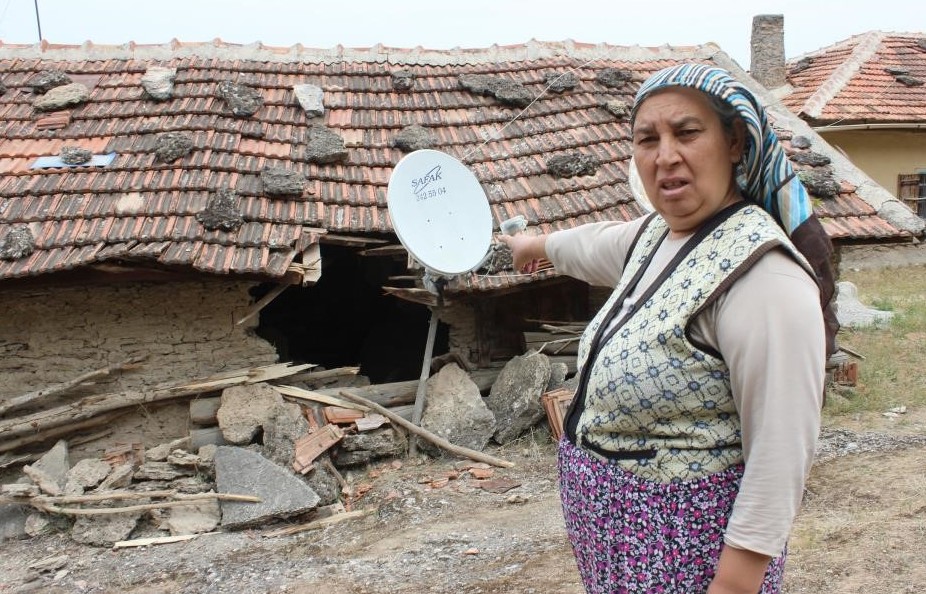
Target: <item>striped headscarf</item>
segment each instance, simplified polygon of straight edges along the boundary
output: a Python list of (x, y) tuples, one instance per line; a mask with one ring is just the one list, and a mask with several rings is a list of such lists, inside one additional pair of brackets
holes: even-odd
[(659, 71), (646, 80), (638, 91), (631, 116), (632, 125), (639, 107), (652, 92), (674, 86), (693, 88), (716, 97), (733, 106), (746, 125), (747, 134), (741, 174), (738, 179), (741, 189), (748, 199), (761, 206), (775, 218), (789, 235), (812, 215), (812, 204), (805, 188), (795, 174), (780, 144), (776, 134), (769, 124), (764, 108), (750, 91), (723, 69), (703, 64), (682, 64)]

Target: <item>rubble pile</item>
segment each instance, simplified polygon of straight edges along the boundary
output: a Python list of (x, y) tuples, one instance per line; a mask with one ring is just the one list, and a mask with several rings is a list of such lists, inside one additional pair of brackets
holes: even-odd
[[(73, 409), (94, 401), (99, 419), (136, 400), (155, 401), (181, 396), (189, 400), (190, 434), (162, 444), (114, 443), (99, 457), (71, 461), (69, 440), (79, 444), (79, 427), (42, 454), (17, 453), (18, 442), (8, 440), (39, 414), (43, 419), (56, 419), (56, 410), (8, 414), (11, 409), (36, 407), (34, 395), (6, 401), (0, 429), (0, 470), (6, 469), (7, 478), (0, 486), (0, 540), (66, 531), (77, 542), (97, 546), (141, 546), (188, 539), (200, 534), (266, 526), (285, 520), (289, 525), (268, 535), (282, 535), (364, 515), (375, 510), (355, 510), (365, 492), (343, 475), (382, 461), (400, 464), (412, 439), (418, 439), (423, 451), (436, 458), (451, 455), (470, 459), (467, 469), (474, 477), (489, 480), (492, 466), (512, 466), (482, 451), (492, 442), (504, 444), (543, 421), (542, 395), (552, 389), (561, 389), (565, 373), (543, 353), (530, 352), (499, 368), (466, 371), (454, 362), (442, 366), (427, 382), (424, 411), (420, 427), (411, 423), (418, 380), (372, 385), (353, 368), (319, 370), (310, 365), (281, 364), (232, 372), (150, 390), (137, 398), (127, 394), (86, 396)], [(37, 431), (63, 431), (52, 420)], [(22, 473), (11, 478), (10, 472), (19, 467)]]

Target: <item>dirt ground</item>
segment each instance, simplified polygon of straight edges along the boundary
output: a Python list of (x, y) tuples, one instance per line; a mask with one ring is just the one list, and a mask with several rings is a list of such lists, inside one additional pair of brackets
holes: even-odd
[[(187, 542), (128, 549), (103, 549), (79, 545), (60, 535), (3, 543), (0, 558), (0, 593), (206, 593), (373, 594), (450, 593), (579, 594), (583, 591), (562, 525), (555, 476), (555, 448), (545, 430), (491, 453), (516, 463), (514, 468), (496, 470), (494, 477), (520, 485), (500, 493), (488, 492), (466, 473), (440, 487), (440, 478), (455, 470), (458, 460), (407, 459), (400, 464), (386, 462), (346, 477), (354, 485), (372, 487), (352, 507), (374, 511), (369, 516), (294, 536), (266, 537), (274, 526), (250, 531), (204, 535)], [(829, 427), (807, 490), (804, 506), (791, 539), (786, 592), (893, 594), (922, 592), (926, 574), (926, 411), (911, 411), (900, 419), (878, 417), (847, 419), (841, 428)], [(42, 573), (29, 566), (57, 556), (59, 560)]]

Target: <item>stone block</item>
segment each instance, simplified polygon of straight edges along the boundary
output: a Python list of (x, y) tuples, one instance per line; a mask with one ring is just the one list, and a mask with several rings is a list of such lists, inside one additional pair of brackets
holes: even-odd
[(228, 501), (221, 501), (222, 526), (231, 529), (243, 528), (307, 513), (318, 505), (320, 498), (310, 487), (291, 472), (254, 452), (239, 447), (223, 446), (217, 449), (215, 457), (216, 486), (217, 492), (260, 497), (261, 503), (251, 503)]

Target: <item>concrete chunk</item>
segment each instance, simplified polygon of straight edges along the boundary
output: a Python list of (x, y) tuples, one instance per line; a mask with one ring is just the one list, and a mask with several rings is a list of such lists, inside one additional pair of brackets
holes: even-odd
[(394, 146), (405, 152), (410, 152), (429, 148), (433, 146), (434, 142), (426, 128), (416, 124), (403, 128), (393, 141)]
[(284, 402), (276, 405), (270, 412), (270, 416), (264, 424), (264, 453), (270, 460), (284, 467), (289, 467), (293, 460), (296, 441), (309, 433), (309, 425), (302, 413), (302, 408), (298, 403)]
[(80, 494), (86, 489), (95, 487), (101, 483), (110, 473), (112, 469), (110, 465), (104, 461), (97, 459), (85, 459), (80, 461), (72, 468), (67, 473), (65, 492)]
[(866, 306), (859, 300), (857, 287), (853, 283), (846, 281), (837, 282), (837, 316), (840, 326), (847, 328), (881, 327), (889, 325), (893, 316), (893, 312), (880, 310)]
[(201, 501), (203, 502), (192, 503), (188, 506), (182, 506), (171, 508), (167, 519), (166, 524), (172, 536), (190, 534), (204, 533), (213, 531), (219, 524), (221, 516), (220, 504), (214, 500)]
[(274, 413), (276, 407), (283, 404), (282, 396), (276, 390), (265, 384), (259, 383), (254, 385), (233, 387), (223, 390), (221, 398), (221, 404), (216, 416), (224, 438), (229, 443), (237, 445), (248, 445)]
[(0, 543), (7, 540), (24, 538), (28, 536), (26, 529), (26, 521), (31, 509), (30, 507), (16, 504), (0, 504)]
[(118, 489), (128, 487), (131, 483), (135, 468), (131, 461), (115, 466), (109, 474), (98, 487), (97, 491), (105, 491)]
[(55, 496), (62, 494), (67, 481), (67, 474), (69, 470), (69, 458), (67, 442), (63, 440), (59, 440), (54, 447), (41, 457), (35, 464), (24, 466), (23, 471), (45, 493)]
[(309, 162), (321, 164), (329, 164), (344, 161), (348, 155), (344, 140), (336, 133), (323, 126), (317, 125), (311, 128), (308, 133), (308, 140), (304, 152), (304, 158)]
[(172, 95), (177, 72), (175, 68), (169, 68), (153, 66), (147, 69), (140, 82), (148, 96), (157, 101), (162, 101), (170, 99)]
[(72, 79), (64, 72), (59, 70), (50, 69), (43, 70), (30, 80), (32, 91), (36, 94), (44, 94), (54, 88), (73, 83)]
[(101, 516), (78, 516), (71, 530), (71, 538), (76, 542), (98, 546), (110, 546), (116, 542), (127, 539), (135, 528), (143, 513), (136, 512), (134, 513), (118, 513)]
[(323, 89), (315, 85), (309, 84), (298, 84), (293, 87), (298, 102), (309, 117), (319, 117), (323, 116), (325, 111), (323, 101), (324, 94)]
[(190, 446), (190, 439), (188, 436), (177, 439), (165, 444), (161, 444), (150, 449), (145, 452), (145, 460), (152, 461), (162, 462), (167, 460), (169, 456), (174, 450), (186, 448)]
[(16, 260), (32, 254), (35, 248), (35, 242), (32, 234), (29, 228), (23, 224), (12, 228), (0, 241), (0, 259), (5, 260)]
[(317, 507), (320, 498), (312, 489), (288, 470), (273, 463), (259, 454), (242, 448), (221, 445), (216, 451), (215, 464), (217, 492), (261, 497), (261, 503), (221, 501), (222, 527), (233, 529), (256, 525), (277, 518), (287, 518), (305, 513)]
[(65, 108), (70, 106), (79, 105), (89, 100), (90, 93), (88, 89), (85, 85), (78, 83), (73, 83), (50, 89), (47, 93), (36, 98), (33, 103), (33, 108), (38, 111), (54, 111)]
[(216, 88), (216, 96), (224, 100), (235, 116), (242, 117), (247, 117), (252, 115), (262, 106), (264, 101), (258, 90), (252, 87), (242, 84), (229, 81), (221, 81)]
[(265, 167), (261, 172), (261, 180), (265, 193), (274, 196), (300, 196), (303, 194), (305, 185), (305, 176), (298, 172), (276, 167)]

